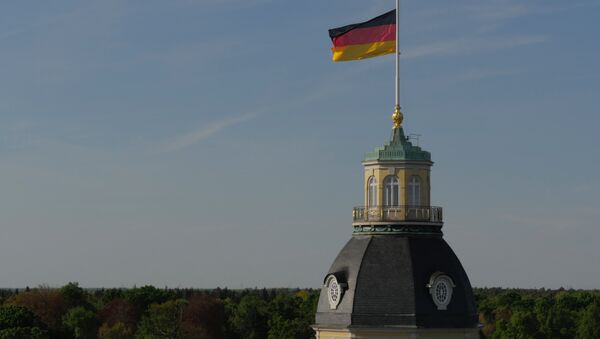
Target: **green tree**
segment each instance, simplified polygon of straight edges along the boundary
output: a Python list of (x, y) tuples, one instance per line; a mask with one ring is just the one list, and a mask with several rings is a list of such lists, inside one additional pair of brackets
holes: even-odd
[(26, 327), (34, 325), (35, 317), (34, 313), (25, 307), (16, 305), (5, 305), (0, 308), (0, 329), (3, 329), (19, 327)]
[(47, 338), (47, 332), (36, 326), (38, 322), (34, 313), (25, 307), (14, 305), (5, 305), (0, 307), (0, 339), (38, 339)]
[(557, 339), (570, 339), (574, 337), (575, 333), (575, 325), (576, 313), (565, 307), (557, 304), (556, 304), (548, 310), (545, 318), (541, 323), (541, 329), (546, 338)]
[(269, 313), (271, 317), (268, 323), (269, 324), (268, 339), (308, 339), (313, 337), (314, 332), (310, 326), (313, 320), (314, 311), (313, 302), (309, 295), (306, 291), (298, 291), (295, 295), (283, 294), (277, 295), (271, 302), (269, 306)]
[(492, 338), (503, 339), (534, 339), (538, 338), (543, 339), (539, 332), (539, 324), (533, 312), (520, 310), (516, 312), (511, 316), (510, 321), (501, 320), (498, 324), (498, 326)]
[(183, 321), (181, 329), (181, 339), (215, 339), (215, 337), (209, 334), (207, 330), (203, 326), (190, 323)]
[(146, 339), (173, 339), (182, 338), (181, 333), (183, 313), (185, 306), (189, 303), (185, 300), (181, 299), (167, 301), (161, 304), (151, 304), (147, 313), (142, 319), (139, 325), (136, 337)]
[(71, 331), (72, 335), (76, 338), (83, 338), (87, 339), (96, 337), (97, 321), (95, 315), (95, 313), (89, 310), (82, 306), (78, 306), (71, 309), (67, 312), (63, 318), (63, 323), (65, 327)]
[(16, 327), (0, 330), (0, 339), (49, 339), (48, 333), (44, 330), (38, 327)]
[(576, 339), (593, 339), (600, 338), (600, 301), (595, 301), (588, 306), (582, 314), (579, 323), (577, 327)]
[(167, 301), (168, 297), (167, 293), (164, 291), (156, 288), (152, 286), (144, 286), (139, 288), (135, 288), (128, 290), (124, 293), (124, 299), (130, 303), (134, 306), (139, 316), (147, 309), (149, 305), (154, 304), (159, 304)]
[(133, 331), (122, 322), (118, 322), (111, 326), (107, 324), (103, 324), (100, 328), (97, 336), (101, 339), (133, 339)]
[(115, 299), (122, 298), (124, 294), (124, 290), (119, 288), (110, 288), (101, 291), (100, 298), (101, 303), (105, 304)]
[(230, 298), (226, 298), (224, 301), (225, 316), (224, 337), (230, 339), (241, 339), (241, 336), (238, 334), (233, 321), (235, 314), (237, 310), (237, 304)]
[(264, 301), (253, 295), (245, 295), (232, 313), (230, 320), (232, 329), (242, 338), (249, 339), (262, 339), (267, 338), (269, 316), (267, 306)]
[(300, 318), (286, 319), (278, 315), (274, 315), (272, 319), (269, 322), (268, 339), (308, 339), (313, 338), (314, 331), (310, 328), (304, 319)]
[(70, 282), (66, 285), (59, 289), (67, 308), (71, 309), (77, 306), (86, 306), (88, 305), (85, 291), (80, 287), (77, 282)]

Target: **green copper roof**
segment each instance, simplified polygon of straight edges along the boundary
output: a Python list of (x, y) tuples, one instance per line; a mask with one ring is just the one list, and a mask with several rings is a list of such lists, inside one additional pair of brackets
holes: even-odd
[(415, 146), (405, 137), (403, 129), (400, 126), (399, 128), (393, 128), (391, 140), (383, 146), (377, 147), (374, 151), (366, 153), (364, 159), (365, 162), (374, 161), (399, 161), (408, 160), (427, 161), (431, 161), (431, 154), (417, 146)]

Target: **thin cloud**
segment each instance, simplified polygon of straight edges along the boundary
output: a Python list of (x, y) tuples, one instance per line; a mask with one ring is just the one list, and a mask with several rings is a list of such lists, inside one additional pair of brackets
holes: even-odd
[(534, 10), (542, 14), (560, 12), (579, 9), (584, 8), (591, 8), (600, 6), (600, 1), (596, 0), (591, 1), (565, 2), (559, 2), (552, 4), (538, 5)]
[(252, 113), (242, 115), (228, 118), (212, 122), (192, 132), (175, 137), (158, 147), (157, 151), (161, 153), (164, 152), (170, 152), (175, 151), (197, 144), (202, 141), (207, 139), (229, 127), (257, 117), (257, 114)]
[(489, 78), (494, 78), (498, 77), (515, 75), (521, 72), (511, 69), (512, 70), (502, 69), (473, 69), (466, 72), (457, 78), (458, 81), (475, 81), (484, 79)]
[(462, 39), (450, 41), (437, 42), (409, 48), (407, 52), (402, 54), (405, 59), (439, 56), (458, 55), (472, 53), (481, 53), (491, 51), (524, 46), (542, 43), (548, 40), (548, 37), (544, 35), (528, 35), (524, 36), (518, 36), (507, 38), (482, 38)]
[(464, 7), (473, 17), (482, 22), (496, 22), (507, 21), (516, 18), (526, 16), (542, 14), (549, 14), (576, 9), (594, 7), (600, 6), (600, 1), (596, 0), (590, 1), (583, 1), (561, 2), (537, 4), (528, 3), (526, 4), (521, 1), (503, 0), (493, 0), (495, 1), (482, 2), (475, 5)]
[(476, 6), (470, 6), (466, 9), (477, 19), (483, 21), (490, 21), (507, 20), (531, 14), (532, 12), (531, 8), (521, 3), (517, 3), (511, 4), (504, 1), (498, 2), (481, 3)]
[(266, 5), (272, 2), (274, 0), (187, 0), (188, 3), (196, 5), (216, 7), (221, 8), (227, 10), (241, 10)]

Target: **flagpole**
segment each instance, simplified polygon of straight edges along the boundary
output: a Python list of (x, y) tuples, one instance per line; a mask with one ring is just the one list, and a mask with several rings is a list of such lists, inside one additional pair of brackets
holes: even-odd
[(396, 51), (395, 60), (396, 64), (395, 85), (395, 106), (394, 113), (392, 117), (394, 124), (394, 128), (400, 128), (403, 120), (403, 115), (400, 108), (400, 0), (396, 0)]

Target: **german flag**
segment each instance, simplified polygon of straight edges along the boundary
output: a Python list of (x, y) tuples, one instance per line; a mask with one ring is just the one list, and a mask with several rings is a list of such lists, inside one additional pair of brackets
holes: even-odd
[(354, 24), (328, 30), (334, 46), (332, 49), (334, 62), (343, 61), (359, 60), (392, 53), (396, 52), (396, 10), (393, 10), (363, 23)]

